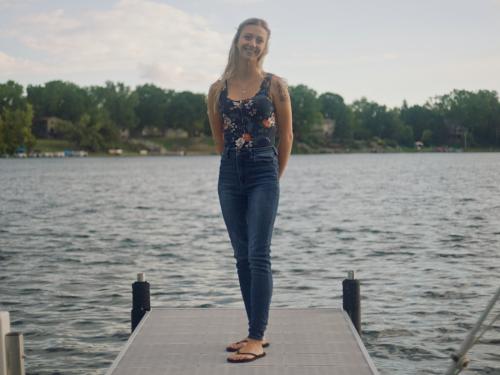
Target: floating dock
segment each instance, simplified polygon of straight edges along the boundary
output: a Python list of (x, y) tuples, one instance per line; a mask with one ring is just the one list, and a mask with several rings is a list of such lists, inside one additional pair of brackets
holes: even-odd
[(146, 313), (105, 375), (234, 375), (375, 375), (379, 375), (349, 317), (344, 310), (331, 308), (271, 308), (269, 316), (269, 324), (265, 338), (270, 341), (270, 346), (264, 349), (268, 355), (253, 362), (237, 364), (227, 362), (226, 358), (230, 353), (225, 352), (225, 346), (244, 337), (247, 332), (246, 312), (242, 309), (218, 308), (154, 308)]

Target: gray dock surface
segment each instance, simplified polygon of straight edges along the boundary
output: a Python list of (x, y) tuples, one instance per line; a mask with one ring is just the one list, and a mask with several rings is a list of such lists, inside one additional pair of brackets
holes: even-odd
[(225, 345), (246, 337), (247, 331), (246, 313), (241, 309), (215, 308), (154, 308), (146, 314), (108, 371), (106, 375), (209, 375), (213, 374), (220, 375), (268, 375), (272, 374), (281, 375), (379, 375), (363, 344), (345, 312), (340, 309), (320, 308), (295, 309), (287, 308), (271, 308), (266, 336), (271, 345), (265, 349), (267, 356), (252, 362), (239, 364), (227, 363), (226, 358), (230, 353), (225, 352)]

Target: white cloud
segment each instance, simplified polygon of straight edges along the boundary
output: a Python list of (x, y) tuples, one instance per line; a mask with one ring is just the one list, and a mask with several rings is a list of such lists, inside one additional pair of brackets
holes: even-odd
[(0, 51), (0, 69), (3, 71), (10, 71), (10, 69), (16, 65), (16, 59)]
[[(148, 0), (120, 0), (111, 9), (104, 11), (91, 11), (74, 16), (61, 9), (56, 9), (48, 12), (26, 16), (17, 20), (4, 32), (34, 53), (43, 57), (32, 65), (42, 65), (56, 77), (72, 80), (72, 75), (88, 76), (91, 71), (95, 75), (104, 76), (109, 73), (108, 79), (120, 77), (122, 81), (147, 81), (174, 88), (184, 89), (205, 88), (222, 71), (230, 41), (230, 35), (224, 35), (213, 30), (206, 20), (197, 16), (193, 16), (171, 6)], [(32, 74), (30, 64), (25, 64), (17, 69), (20, 74), (25, 73)]]
[[(198, 71), (191, 69), (187, 70), (181, 66), (167, 63), (155, 63), (151, 64), (141, 64), (140, 66), (141, 78), (150, 81), (157, 82), (168, 87), (170, 82), (183, 82), (186, 88), (195, 87), (201, 82), (213, 82), (218, 78), (218, 74), (212, 74), (198, 70)], [(203, 86), (206, 90), (206, 85)]]
[(46, 70), (44, 66), (35, 62), (29, 60), (16, 58), (5, 53), (0, 50), (0, 72), (2, 72), (2, 75), (5, 75), (7, 79), (14, 79), (17, 72), (22, 71), (22, 70), (29, 71), (37, 73), (46, 73)]

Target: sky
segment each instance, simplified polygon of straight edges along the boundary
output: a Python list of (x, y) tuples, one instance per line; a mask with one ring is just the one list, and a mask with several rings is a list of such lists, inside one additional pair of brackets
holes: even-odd
[(319, 93), (331, 92), (341, 95), (348, 104), (363, 97), (390, 107), (400, 106), (405, 99), (409, 105), (423, 104), (432, 97), (448, 93), (454, 89), (476, 90), (483, 89), (500, 91), (500, 0), (342, 0), (210, 0), (88, 0), (84, 1), (40, 0), (0, 0), (0, 82), (13, 80), (23, 85), (42, 84), (55, 79), (73, 82), (81, 86), (102, 85), (107, 81), (122, 82), (133, 88), (138, 84), (151, 83), (164, 88), (206, 93), (209, 85), (219, 77), (225, 66), (231, 41), (239, 23), (247, 18), (257, 17), (266, 19), (271, 29), (270, 47), (263, 69), (285, 78), (289, 85), (305, 84)]

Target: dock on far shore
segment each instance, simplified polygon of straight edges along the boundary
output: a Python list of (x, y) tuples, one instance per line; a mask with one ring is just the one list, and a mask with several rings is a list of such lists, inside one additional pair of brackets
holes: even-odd
[(347, 313), (343, 309), (327, 308), (271, 308), (266, 338), (270, 342), (270, 346), (264, 349), (268, 353), (265, 357), (249, 363), (229, 363), (226, 359), (229, 354), (225, 350), (225, 346), (244, 337), (247, 330), (247, 321), (244, 309), (226, 308), (154, 308), (146, 313), (109, 369), (106, 375), (136, 375), (140, 374), (157, 375), (230, 375), (274, 375), (379, 375)]

